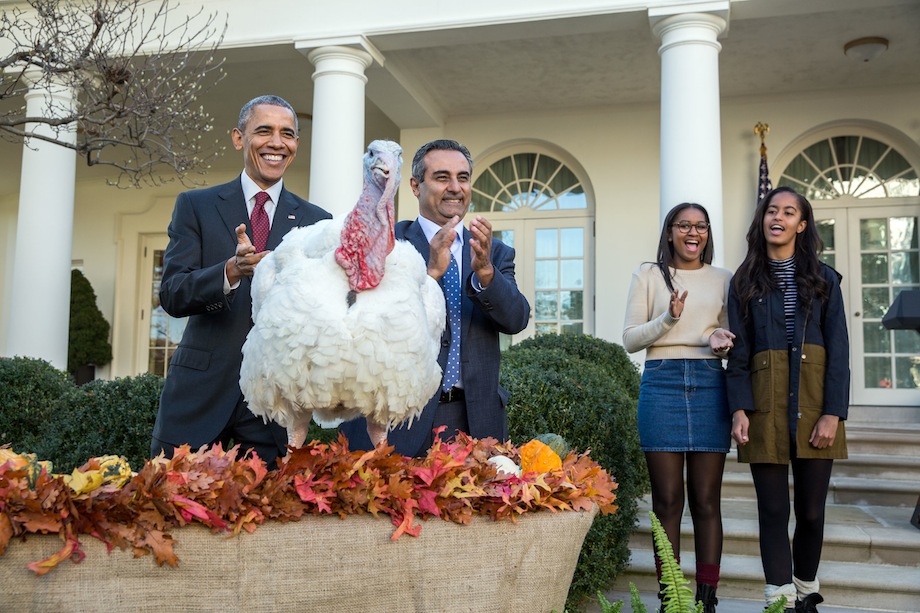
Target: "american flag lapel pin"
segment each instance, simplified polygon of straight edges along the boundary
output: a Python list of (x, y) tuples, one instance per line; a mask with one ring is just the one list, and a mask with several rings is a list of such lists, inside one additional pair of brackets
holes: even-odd
[(289, 220), (293, 220), (295, 219), (295, 215), (293, 214), (289, 214), (288, 217)]

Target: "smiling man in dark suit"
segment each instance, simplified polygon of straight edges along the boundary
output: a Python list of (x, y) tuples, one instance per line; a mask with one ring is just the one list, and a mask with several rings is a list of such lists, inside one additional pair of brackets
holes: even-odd
[[(523, 330), (529, 322), (530, 304), (517, 287), (515, 278), (514, 249), (493, 238), (491, 223), (479, 215), (472, 217), (467, 230), (461, 223), (471, 204), (472, 159), (466, 147), (452, 140), (435, 140), (421, 147), (414, 156), (410, 184), (419, 204), (419, 216), (413, 221), (399, 221), (395, 227), (396, 239), (409, 241), (424, 257), (429, 275), (445, 287), (449, 267), (455, 269), (459, 286), (459, 318), (456, 335), (453, 339), (449, 317), (442, 340), (439, 363), (444, 373), (441, 390), (430, 399), (422, 413), (410, 427), (402, 424), (387, 434), (387, 443), (394, 446), (396, 452), (408, 456), (424, 455), (433, 443), (432, 428), (446, 426), (442, 438), (452, 438), (459, 430), (477, 438), (493, 437), (500, 440), (508, 439), (506, 408), (508, 393), (499, 385), (500, 333), (514, 334)], [(342, 424), (341, 428), (353, 449), (371, 449), (365, 420), (361, 418)], [(459, 343), (459, 358), (453, 367), (448, 358), (453, 341)]]
[(189, 317), (183, 337), (170, 362), (153, 433), (151, 456), (164, 452), (170, 457), (177, 446), (188, 443), (193, 449), (219, 442), (226, 448), (231, 441), (254, 451), (273, 468), (279, 455), (286, 453), (287, 431), (275, 423), (267, 424), (250, 412), (239, 387), (241, 348), (252, 325), (250, 288), (253, 271), (264, 256), (278, 245), (289, 230), (332, 217), (329, 213), (284, 189), (282, 177), (295, 156), (299, 139), (296, 113), (287, 102), (276, 96), (261, 96), (250, 101), (241, 109), (238, 126), (231, 131), (234, 148), (243, 153), (244, 170), (240, 177), (226, 184), (179, 194), (168, 230), (170, 241), (164, 256), (164, 267), (159, 296), (162, 307), (173, 317)]

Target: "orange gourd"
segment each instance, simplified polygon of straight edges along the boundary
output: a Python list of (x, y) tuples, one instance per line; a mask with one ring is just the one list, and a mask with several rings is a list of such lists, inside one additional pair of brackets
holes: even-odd
[(522, 473), (534, 472), (543, 473), (558, 469), (562, 467), (562, 461), (558, 454), (547, 445), (539, 440), (534, 439), (525, 444), (520, 450), (521, 460), (521, 467)]

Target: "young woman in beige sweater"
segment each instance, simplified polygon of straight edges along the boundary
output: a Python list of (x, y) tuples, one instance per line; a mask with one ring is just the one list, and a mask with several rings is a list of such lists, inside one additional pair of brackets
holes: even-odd
[(728, 329), (726, 309), (731, 272), (711, 266), (713, 246), (708, 214), (700, 204), (683, 203), (670, 210), (663, 225), (656, 262), (642, 264), (633, 275), (629, 293), (622, 344), (630, 353), (646, 349), (646, 360), (641, 382), (638, 413), (640, 441), (646, 458), (651, 483), (653, 509), (665, 529), (678, 560), (680, 551), (680, 523), (684, 505), (684, 463), (687, 468), (687, 495), (693, 525), (696, 560), (697, 599), (704, 603), (704, 613), (715, 613), (722, 544), (720, 498), (723, 469), (730, 442), (730, 421), (726, 398), (722, 357), (732, 346), (733, 335)]

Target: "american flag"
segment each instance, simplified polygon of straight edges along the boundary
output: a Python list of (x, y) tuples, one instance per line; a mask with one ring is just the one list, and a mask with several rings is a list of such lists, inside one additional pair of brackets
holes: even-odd
[(769, 172), (767, 162), (766, 146), (764, 142), (765, 138), (765, 134), (769, 132), (769, 125), (763, 122), (758, 122), (754, 127), (754, 133), (760, 135), (760, 161), (758, 187), (758, 196), (757, 203), (759, 204), (765, 196), (772, 188), (772, 184), (769, 177)]
[(772, 188), (772, 184), (769, 176), (769, 172), (767, 162), (766, 148), (765, 145), (761, 144), (760, 151), (760, 164), (759, 171), (758, 194), (758, 204)]

